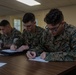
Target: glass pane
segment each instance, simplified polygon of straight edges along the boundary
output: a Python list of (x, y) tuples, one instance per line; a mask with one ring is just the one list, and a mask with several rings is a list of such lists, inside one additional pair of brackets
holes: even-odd
[(14, 19), (14, 26), (16, 29), (20, 31), (20, 26), (21, 22), (20, 19)]

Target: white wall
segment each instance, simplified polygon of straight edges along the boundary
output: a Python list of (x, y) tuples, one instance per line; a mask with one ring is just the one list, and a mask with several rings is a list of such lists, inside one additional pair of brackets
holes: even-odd
[[(62, 7), (58, 8), (63, 12), (64, 18), (64, 20), (68, 23), (76, 26), (76, 5), (72, 6)], [(46, 14), (51, 10), (49, 9), (45, 10), (32, 12), (35, 14), (36, 18), (38, 21), (38, 25), (44, 28), (45, 28), (46, 24), (44, 21), (44, 18)], [(1, 15), (0, 20), (5, 19), (9, 20), (11, 23), (12, 26), (13, 24), (13, 19), (16, 18), (21, 18), (22, 20), (22, 18), (25, 13), (20, 14), (18, 15), (19, 14), (15, 15), (5, 16), (2, 17)], [(28, 12), (28, 11), (27, 10), (27, 12)]]
[[(71, 24), (75, 26), (76, 26), (76, 5), (72, 6), (63, 7), (59, 8), (62, 12), (64, 16), (64, 20), (69, 24)], [(41, 27), (45, 28), (46, 23), (44, 22), (44, 18), (46, 14), (50, 11), (50, 9), (46, 9), (48, 10), (44, 10), (35, 12), (33, 13), (35, 14), (37, 19), (38, 19), (39, 22), (38, 22)]]

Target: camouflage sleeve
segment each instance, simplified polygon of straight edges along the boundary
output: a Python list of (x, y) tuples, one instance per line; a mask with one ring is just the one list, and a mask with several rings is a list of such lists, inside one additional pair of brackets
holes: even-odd
[(70, 52), (67, 47), (67, 52), (61, 52), (63, 51), (59, 52), (49, 52), (51, 53), (47, 52), (46, 55), (46, 56), (45, 60), (52, 61), (76, 61), (76, 32), (72, 33), (70, 40), (69, 46), (70, 48)]
[(22, 39), (22, 34), (19, 32), (15, 32), (14, 36), (13, 37), (13, 44), (17, 46), (17, 47), (21, 46), (22, 42), (21, 43)]
[(75, 57), (74, 59), (75, 56), (75, 53), (73, 52), (49, 52), (51, 53), (47, 52), (46, 55), (46, 56), (45, 60), (50, 61), (75, 61)]
[(70, 42), (70, 46), (73, 52), (76, 52), (76, 31), (74, 31), (71, 36)]
[[(32, 51), (36, 52), (37, 57), (38, 56), (42, 53), (44, 49), (42, 41), (43, 37), (42, 35), (44, 34), (42, 32), (41, 35), (39, 39), (37, 40), (39, 40), (39, 44), (35, 47), (30, 49)], [(44, 32), (44, 31), (43, 30), (43, 32)]]
[(27, 45), (28, 44), (27, 39), (27, 35), (23, 30), (23, 32), (20, 36), (19, 34), (19, 38), (20, 39), (16, 40), (15, 44), (18, 48), (23, 45)]
[(39, 56), (43, 51), (42, 47), (40, 45), (36, 46), (38, 47), (32, 48), (29, 50), (32, 51), (36, 52), (36, 56)]
[(23, 31), (22, 36), (22, 41), (24, 45), (28, 45), (28, 41), (27, 32)]
[(44, 51), (46, 51), (45, 47), (43, 46), (44, 42), (42, 42), (42, 38), (43, 39), (41, 35), (40, 42), (38, 45), (38, 46), (35, 47), (30, 49), (32, 51), (36, 52), (37, 57), (38, 56)]

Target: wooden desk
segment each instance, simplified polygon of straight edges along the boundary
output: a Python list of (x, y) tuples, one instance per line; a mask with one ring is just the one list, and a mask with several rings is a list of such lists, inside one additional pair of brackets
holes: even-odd
[(19, 55), (17, 56), (0, 56), (0, 62), (3, 62), (8, 63), (6, 65), (0, 68), (0, 75), (65, 75), (65, 73), (66, 73), (71, 70), (71, 69), (76, 68), (75, 64), (76, 66), (76, 62), (54, 62), (44, 63), (32, 61), (27, 60), (25, 56), (26, 55)]

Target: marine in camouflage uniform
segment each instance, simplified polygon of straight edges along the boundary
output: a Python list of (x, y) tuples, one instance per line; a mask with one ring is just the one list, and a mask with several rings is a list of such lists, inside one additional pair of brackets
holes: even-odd
[(14, 28), (12, 28), (9, 22), (10, 21), (4, 20), (3, 19), (0, 23), (1, 36), (1, 40), (0, 40), (2, 43), (2, 48), (6, 48), (4, 49), (9, 48), (11, 48), (9, 47), (13, 44), (18, 44), (17, 41), (17, 40), (21, 38), (21, 32), (17, 30)]
[[(73, 25), (68, 25), (64, 20), (64, 18), (62, 12), (58, 9), (51, 9), (47, 15), (45, 16), (44, 20), (47, 24), (47, 28), (45, 32), (44, 34), (43, 32), (42, 41), (41, 39), (41, 44), (43, 48), (43, 49), (46, 53), (46, 57), (41, 56), (43, 57), (43, 59), (50, 61), (76, 61), (76, 27), (72, 26)], [(42, 55), (45, 55), (44, 51)]]
[[(23, 23), (23, 25), (24, 31), (23, 29), (22, 37), (19, 41), (19, 45), (21, 42), (22, 44), (18, 49), (18, 51), (26, 51), (26, 56), (29, 58), (34, 58), (43, 51), (41, 49), (40, 50), (38, 46), (40, 45), (40, 39), (44, 30), (44, 29), (38, 26), (36, 26), (35, 15), (33, 13), (27, 12), (29, 13), (25, 13), (23, 17), (23, 21), (22, 19)], [(16, 44), (16, 46), (17, 46), (17, 45)]]
[(45, 60), (52, 61), (75, 61), (76, 59), (76, 27), (72, 26), (73, 25), (69, 25), (66, 23), (63, 25), (65, 26), (64, 31), (62, 34), (55, 37), (51, 35), (51, 33), (47, 28), (46, 30), (43, 34), (42, 38), (41, 43), (45, 52), (47, 52)]
[(19, 47), (19, 43), (16, 41), (21, 38), (21, 32), (14, 28), (12, 28), (12, 32), (11, 30), (10, 34), (7, 35), (3, 34), (1, 36), (2, 44), (4, 45), (3, 48), (10, 48), (5, 46), (6, 45), (12, 46), (10, 45), (14, 44), (17, 44)]
[[(35, 32), (33, 33), (26, 30), (24, 30), (22, 35), (23, 41), (24, 46), (25, 45), (29, 45), (30, 49), (28, 50), (33, 51), (34, 51), (38, 54), (35, 55), (38, 55), (43, 51), (38, 49), (40, 49), (39, 46), (40, 48), (39, 44), (40, 46), (40, 40), (43, 33), (44, 29), (38, 26), (35, 27)], [(21, 41), (20, 40), (20, 42), (21, 42)]]

